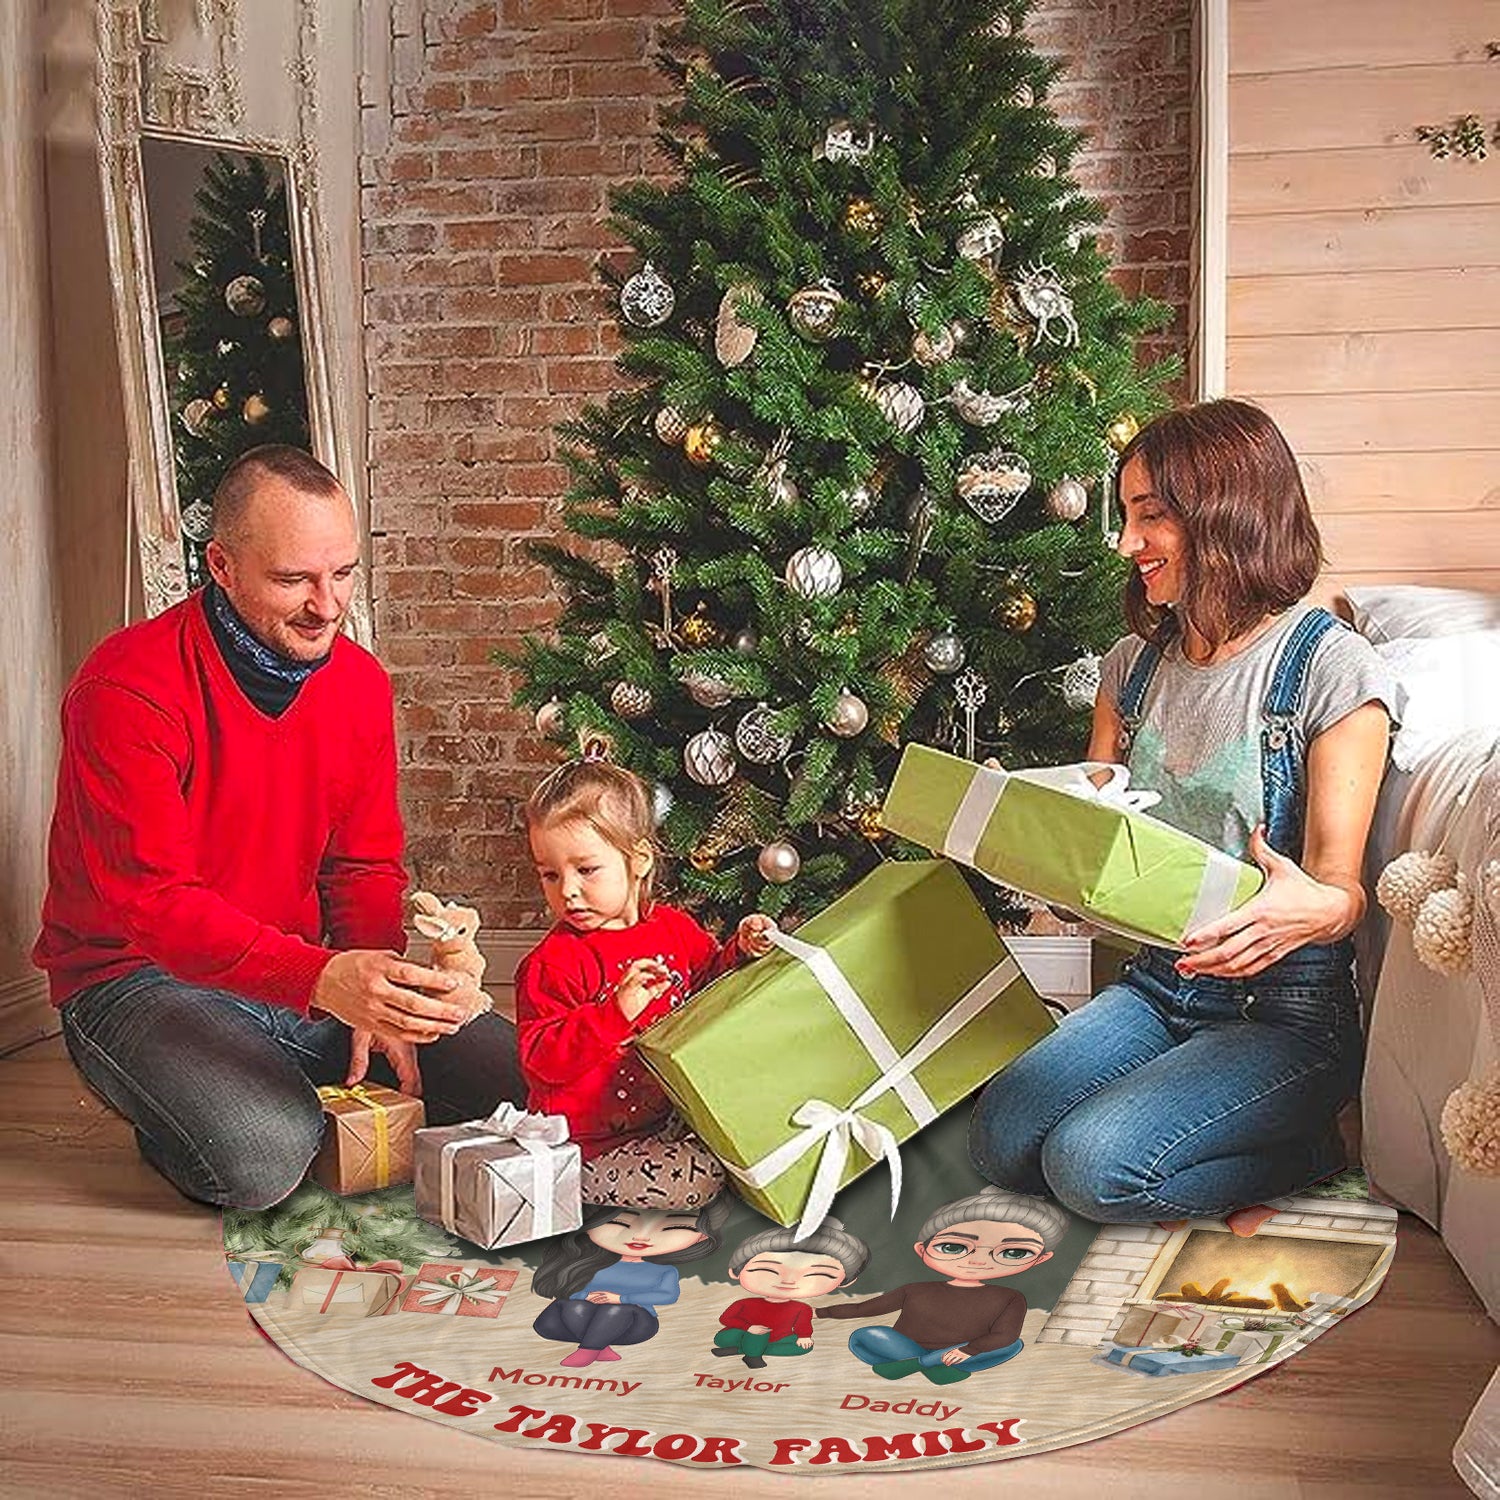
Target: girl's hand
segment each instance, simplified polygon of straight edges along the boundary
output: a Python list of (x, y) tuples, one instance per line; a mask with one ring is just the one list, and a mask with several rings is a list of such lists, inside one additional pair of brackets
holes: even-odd
[(741, 920), (737, 929), (737, 943), (742, 952), (753, 958), (759, 958), (769, 953), (775, 947), (769, 935), (779, 930), (774, 918), (762, 913), (752, 913)]
[(633, 1020), (654, 1001), (668, 992), (672, 983), (671, 971), (660, 958), (642, 958), (634, 961), (627, 967), (616, 989), (614, 1000), (627, 1020)]
[(608, 1304), (619, 1304), (621, 1300), (620, 1295), (612, 1292), (596, 1290), (587, 1294), (586, 1298), (588, 1302), (599, 1305)]
[(1345, 931), (1354, 897), (1344, 887), (1321, 883), (1306, 873), (1296, 862), (1272, 849), (1266, 841), (1263, 825), (1255, 828), (1248, 851), (1267, 876), (1264, 887), (1254, 898), (1224, 917), (1194, 930), (1184, 938), (1184, 953), (1175, 966), (1185, 977), (1199, 974), (1241, 980), (1259, 973), (1304, 944), (1331, 941)]
[(770, 1330), (768, 1325), (750, 1325), (746, 1331), (751, 1334), (758, 1335), (768, 1333)]
[(809, 1349), (813, 1347), (813, 1339), (810, 1337), (799, 1337), (796, 1341), (797, 1347), (804, 1349)]

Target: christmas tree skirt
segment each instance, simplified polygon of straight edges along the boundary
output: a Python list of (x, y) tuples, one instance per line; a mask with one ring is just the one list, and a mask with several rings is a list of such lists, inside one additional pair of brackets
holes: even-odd
[[(1395, 1212), (1368, 1200), (1364, 1178), (1352, 1172), (1273, 1206), (1279, 1211), (1248, 1239), (1206, 1220), (1172, 1232), (1154, 1225), (1098, 1226), (1061, 1213), (1000, 1230), (968, 1201), (984, 1187), (966, 1163), (967, 1109), (958, 1108), (903, 1148), (905, 1187), (893, 1221), (885, 1167), (869, 1172), (835, 1199), (836, 1229), (811, 1259), (742, 1245), (778, 1228), (738, 1199), (697, 1243), (698, 1258), (642, 1258), (632, 1269), (656, 1287), (657, 1310), (567, 1294), (619, 1263), (608, 1247), (639, 1232), (634, 1218), (513, 1250), (486, 1252), (416, 1218), (410, 1187), (341, 1199), (310, 1183), (276, 1209), (225, 1216), (229, 1266), (253, 1319), (290, 1358), (339, 1387), (410, 1414), (518, 1447), (654, 1458), (707, 1469), (746, 1464), (804, 1476), (988, 1462), (1092, 1440), (1229, 1389), (1288, 1358), (1376, 1293), (1395, 1249)], [(893, 1330), (898, 1314), (930, 1312), (936, 1291), (947, 1335), (990, 1347), (944, 1362), (941, 1342), (927, 1347)], [(813, 1315), (905, 1289), (902, 1307), (837, 1318)], [(985, 1263), (966, 1289), (944, 1287), (943, 1255)], [(850, 1284), (821, 1293), (868, 1249), (868, 1259)], [(916, 1252), (924, 1223), (954, 1209)], [(729, 1272), (737, 1250), (748, 1265), (743, 1283)], [(984, 1325), (960, 1333), (950, 1319)]]

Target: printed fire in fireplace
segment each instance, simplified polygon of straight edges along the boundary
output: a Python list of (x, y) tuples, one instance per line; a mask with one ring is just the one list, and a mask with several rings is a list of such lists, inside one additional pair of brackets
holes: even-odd
[(1330, 1240), (1263, 1231), (1249, 1240), (1212, 1229), (1199, 1228), (1184, 1232), (1180, 1243), (1167, 1242), (1143, 1291), (1159, 1302), (1179, 1301), (1226, 1310), (1291, 1313), (1303, 1310), (1312, 1294), (1354, 1296), (1370, 1282), (1388, 1253), (1388, 1244), (1378, 1241)]

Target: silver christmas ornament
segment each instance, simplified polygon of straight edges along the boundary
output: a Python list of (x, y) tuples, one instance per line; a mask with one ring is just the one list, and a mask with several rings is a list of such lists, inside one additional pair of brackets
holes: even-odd
[(801, 336), (811, 341), (824, 342), (835, 334), (840, 309), (844, 301), (842, 294), (827, 281), (816, 285), (805, 287), (792, 295), (788, 302), (788, 317), (793, 328)]
[(955, 246), (960, 256), (982, 267), (995, 268), (998, 264), (1004, 248), (1005, 241), (1003, 228), (998, 218), (992, 213), (985, 213), (960, 232), (956, 239)]
[(1061, 522), (1074, 522), (1085, 514), (1088, 504), (1088, 493), (1086, 487), (1076, 479), (1064, 475), (1049, 491), (1046, 502), (1046, 508), (1050, 516)]
[(718, 709), (730, 702), (734, 695), (729, 684), (707, 672), (691, 671), (683, 676), (683, 684), (693, 701), (703, 708)]
[(689, 425), (687, 421), (676, 408), (668, 406), (660, 409), (654, 419), (654, 429), (657, 436), (662, 442), (672, 446), (682, 445), (686, 437)]
[(768, 503), (774, 508), (784, 508), (795, 504), (799, 498), (799, 489), (789, 474), (787, 456), (790, 445), (789, 435), (784, 430), (767, 456), (756, 477), (757, 485)]
[(206, 543), (213, 535), (213, 507), (199, 498), (184, 507), (181, 514), (181, 527), (184, 534), (191, 540), (198, 543)]
[(950, 675), (962, 669), (966, 659), (966, 649), (961, 639), (949, 629), (932, 636), (923, 648), (923, 660), (928, 669), (939, 675)]
[(925, 415), (925, 401), (920, 391), (914, 385), (898, 381), (875, 387), (872, 399), (877, 407), (895, 429), (902, 434), (910, 434), (921, 424)]
[(1068, 706), (1075, 709), (1092, 708), (1096, 700), (1100, 684), (1100, 657), (1091, 653), (1087, 653), (1069, 665), (1063, 672), (1061, 680), (1061, 693)]
[(592, 664), (601, 665), (616, 654), (618, 649), (607, 631), (601, 630), (592, 635), (588, 641), (589, 658)]
[(612, 688), (610, 703), (615, 713), (626, 719), (637, 719), (649, 714), (655, 702), (649, 688), (622, 680)]
[(764, 846), (757, 857), (757, 868), (763, 879), (769, 883), (780, 884), (786, 883), (795, 878), (800, 870), (801, 861), (799, 853), (793, 845), (784, 840), (777, 840)]
[(753, 628), (745, 627), (734, 634), (731, 640), (731, 647), (738, 655), (753, 656), (759, 648), (759, 636)]
[(215, 408), (212, 402), (204, 398), (198, 398), (188, 402), (182, 413), (182, 422), (187, 431), (195, 437), (203, 437), (213, 417)]
[(697, 733), (688, 740), (683, 753), (684, 767), (688, 775), (699, 784), (710, 786), (724, 785), (735, 776), (736, 765), (731, 740), (721, 730), (710, 728)]
[(856, 695), (846, 690), (839, 694), (833, 709), (824, 723), (837, 736), (845, 738), (852, 737), (862, 732), (868, 724), (869, 714), (867, 705)]
[(875, 143), (875, 130), (872, 124), (865, 123), (857, 125), (841, 118), (830, 123), (820, 146), (814, 148), (814, 157), (835, 162), (864, 160), (872, 153)]
[(869, 482), (862, 482), (846, 488), (842, 491), (842, 498), (849, 506), (852, 516), (856, 520), (863, 519), (875, 505), (877, 497), (874, 489)]
[(835, 554), (826, 548), (818, 546), (809, 546), (794, 553), (788, 561), (785, 571), (785, 581), (792, 592), (805, 599), (819, 599), (831, 597), (840, 591), (843, 577), (841, 564)]
[(554, 699), (538, 708), (534, 718), (535, 730), (545, 738), (559, 738), (564, 730), (564, 713), (563, 706), (558, 700)]
[(234, 278), (227, 284), (224, 295), (226, 304), (230, 311), (238, 316), (250, 317), (259, 314), (265, 308), (266, 296), (264, 284), (256, 276), (242, 275)]
[[(1076, 346), (1079, 342), (1080, 334), (1072, 303), (1056, 271), (1043, 261), (1019, 271), (1014, 287), (1014, 293), (1024, 311), (1037, 321), (1037, 338), (1052, 341), (1064, 346)], [(1051, 326), (1055, 322), (1062, 324), (1062, 333), (1055, 332)]]
[(958, 494), (983, 521), (994, 524), (1009, 514), (1031, 485), (1032, 473), (1027, 460), (1018, 453), (995, 450), (973, 456), (959, 469), (956, 485)]
[(760, 305), (764, 299), (758, 287), (748, 283), (729, 288), (721, 300), (716, 321), (715, 340), (715, 353), (721, 364), (730, 369), (745, 362), (753, 352), (759, 336), (758, 330), (742, 318), (743, 309)]
[(653, 821), (658, 828), (670, 814), (675, 804), (675, 799), (670, 789), (664, 783), (656, 783), (652, 789), (652, 803)]
[(741, 718), (734, 733), (735, 746), (743, 758), (755, 764), (772, 764), (784, 758), (791, 749), (792, 737), (777, 727), (775, 711), (762, 702)]
[(1030, 382), (1009, 392), (996, 393), (971, 387), (962, 377), (954, 386), (947, 400), (962, 420), (971, 425), (980, 427), (992, 425), (1008, 415), (1025, 413), (1029, 409), (1032, 386)]
[(1013, 33), (1013, 24), (1009, 16), (1002, 12), (996, 15), (985, 29), (985, 34), (991, 38), (1004, 39), (1010, 37)]
[(641, 328), (659, 327), (669, 319), (675, 307), (675, 294), (670, 284), (656, 270), (649, 259), (644, 266), (625, 281), (620, 294), (620, 307), (622, 315), (631, 325)]

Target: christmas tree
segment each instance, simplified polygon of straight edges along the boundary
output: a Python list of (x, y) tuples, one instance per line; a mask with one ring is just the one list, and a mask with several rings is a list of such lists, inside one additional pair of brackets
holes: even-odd
[(291, 260), (285, 178), (279, 164), (256, 155), (217, 153), (206, 167), (188, 234), (195, 258), (176, 266), (183, 280), (174, 294), (174, 313), (164, 320), (164, 344), (171, 389), (175, 470), (190, 587), (205, 580), (202, 549), (212, 532), (211, 500), (221, 474), (241, 452), (267, 442), (310, 448), (302, 346), (298, 337), (296, 285)]
[(1091, 232), (1103, 214), (1069, 179), (1082, 138), (1045, 107), (1060, 65), (1040, 57), (1022, 35), (1027, 0), (690, 0), (661, 57), (681, 92), (661, 142), (678, 170), (670, 183), (634, 182), (613, 193), (614, 226), (639, 255), (627, 274), (611, 275), (623, 324), (622, 389), (560, 428), (573, 477), (565, 519), (581, 546), (537, 545), (564, 601), (556, 631), (510, 657), (540, 732), (568, 745), (596, 732), (655, 787), (662, 845), (685, 858), (674, 879), (687, 902), (719, 919), (756, 907), (785, 917), (814, 912), (884, 857), (920, 854), (880, 828), (880, 806), (904, 743), (918, 741), (1017, 767), (1078, 758), (1097, 681), (1097, 654), (1119, 635), (1121, 566), (1110, 550), (1108, 499), (1116, 453), (1162, 401), (1172, 367), (1137, 368), (1137, 336), (1165, 320), (1160, 305), (1122, 297)]

